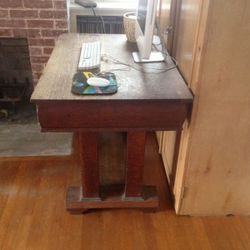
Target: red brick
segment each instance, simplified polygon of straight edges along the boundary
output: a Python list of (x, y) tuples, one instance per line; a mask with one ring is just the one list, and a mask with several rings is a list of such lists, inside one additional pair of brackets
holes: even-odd
[(13, 29), (13, 35), (16, 37), (27, 37), (28, 35), (27, 29)]
[(33, 78), (33, 85), (35, 88), (37, 84), (39, 79), (34, 78), (34, 75)]
[(22, 0), (0, 0), (0, 7), (5, 8), (10, 8), (23, 7), (23, 5)]
[(13, 33), (12, 35), (12, 30), (8, 29), (0, 29), (0, 36), (3, 37), (12, 37)]
[(36, 10), (10, 10), (10, 17), (15, 18), (34, 18), (38, 17), (38, 11)]
[(68, 22), (66, 21), (55, 21), (55, 27), (61, 29), (59, 28), (66, 29), (68, 28)]
[(40, 78), (43, 72), (43, 70), (40, 72), (33, 72), (32, 76), (33, 74), (33, 86), (37, 86), (36, 85)]
[(7, 10), (0, 10), (0, 18), (7, 18), (9, 15), (9, 11)]
[(63, 1), (54, 1), (54, 8), (57, 9), (66, 9), (67, 8), (66, 1), (67, 0)]
[(34, 38), (30, 38), (29, 41), (29, 45), (32, 46), (48, 46), (50, 47), (55, 45), (55, 40), (53, 39), (48, 39)]
[(40, 37), (41, 35), (41, 30), (39, 29), (29, 29), (27, 30), (28, 36), (29, 37)]
[(37, 80), (39, 80), (42, 74), (42, 72), (34, 72), (33, 77)]
[(31, 28), (53, 28), (53, 21), (49, 20), (27, 20), (27, 26)]
[(53, 49), (53, 47), (46, 47), (48, 48), (43, 48), (43, 54), (51, 55), (50, 54), (52, 53)]
[(41, 33), (43, 37), (57, 37), (64, 33), (69, 32), (66, 30), (42, 30)]
[(44, 68), (44, 64), (38, 63), (32, 63), (31, 66), (33, 74), (35, 72), (42, 72)]
[(47, 63), (48, 59), (49, 61), (49, 56), (31, 56), (30, 59), (31, 59), (31, 63)]
[(41, 30), (39, 29), (14, 29), (13, 32), (14, 36), (23, 37), (40, 37), (41, 35)]
[(29, 48), (30, 54), (31, 56), (35, 56), (43, 54), (42, 53), (42, 48), (40, 47), (31, 47)]
[(49, 18), (62, 19), (66, 19), (67, 15), (67, 14), (66, 10), (41, 10), (40, 13), (40, 18)]
[(14, 27), (18, 28), (17, 27), (21, 28), (25, 27), (25, 21), (21, 19), (0, 19), (0, 27)]
[(24, 7), (27, 8), (51, 8), (53, 7), (52, 2), (52, 0), (23, 0), (24, 4)]

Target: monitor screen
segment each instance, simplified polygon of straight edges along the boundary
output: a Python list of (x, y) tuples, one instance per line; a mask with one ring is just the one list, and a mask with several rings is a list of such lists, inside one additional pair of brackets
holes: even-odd
[(147, 12), (147, 8), (148, 0), (139, 0), (138, 9), (138, 14), (137, 19), (141, 29), (143, 33), (144, 35), (145, 33), (146, 20)]

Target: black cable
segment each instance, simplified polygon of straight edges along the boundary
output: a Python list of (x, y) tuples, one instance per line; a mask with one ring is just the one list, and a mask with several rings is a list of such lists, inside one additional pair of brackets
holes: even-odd
[[(99, 26), (99, 18), (100, 18), (102, 25), (103, 33), (106, 34), (105, 25), (104, 21), (102, 16), (97, 16), (99, 17), (98, 20), (97, 26), (98, 28)], [(96, 13), (94, 9), (95, 8), (91, 8), (95, 17), (97, 17)], [(99, 33), (99, 29), (97, 28), (97, 32)]]
[[(165, 46), (164, 44), (164, 40), (161, 33), (160, 34), (160, 29), (158, 23), (159, 22), (155, 22), (155, 25), (157, 30), (157, 34), (160, 39), (160, 43), (158, 44), (152, 44), (155, 49), (160, 52), (166, 56), (171, 58), (172, 59), (174, 63), (176, 68), (178, 67), (178, 63), (176, 59), (174, 57), (170, 56), (168, 52), (164, 52), (167, 51)], [(159, 50), (159, 47), (158, 49), (157, 45), (161, 45), (161, 50)]]
[[(168, 52), (165, 52), (163, 46), (161, 50), (159, 50), (159, 49), (154, 43), (153, 46), (156, 50), (160, 52), (164, 55), (171, 58), (173, 61), (175, 65), (176, 68), (178, 65), (178, 63), (174, 57), (170, 56)], [(159, 45), (161, 45), (160, 43)]]
[[(99, 18), (96, 26), (96, 33), (99, 33)], [(91, 8), (94, 16), (97, 17), (96, 13), (94, 9), (95, 8)]]
[(99, 16), (102, 22), (103, 32), (105, 35), (106, 33), (104, 20), (102, 16)]
[(95, 11), (94, 8), (91, 8), (95, 17), (97, 16)]

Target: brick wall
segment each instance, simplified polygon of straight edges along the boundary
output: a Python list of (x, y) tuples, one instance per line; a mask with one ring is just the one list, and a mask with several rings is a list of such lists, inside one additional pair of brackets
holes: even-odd
[(67, 14), (67, 7), (66, 0), (0, 0), (0, 37), (20, 37), (28, 39), (30, 58), (34, 85), (36, 84), (43, 71), (45, 64), (46, 64), (53, 49), (56, 39), (59, 35), (68, 31)]

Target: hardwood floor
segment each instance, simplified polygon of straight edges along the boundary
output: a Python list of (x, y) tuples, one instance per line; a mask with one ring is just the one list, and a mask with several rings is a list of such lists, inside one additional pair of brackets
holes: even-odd
[[(0, 249), (12, 250), (35, 249), (53, 249), (68, 250), (72, 249), (101, 250), (118, 250), (122, 249), (135, 250), (145, 249), (152, 250), (162, 249), (166, 250), (185, 249), (250, 249), (250, 217), (183, 217), (175, 215), (163, 170), (161, 160), (157, 152), (155, 137), (151, 134), (148, 138), (146, 152), (146, 169), (144, 178), (146, 184), (157, 184), (160, 197), (160, 210), (156, 213), (145, 213), (139, 210), (112, 209), (93, 211), (83, 215), (70, 215), (65, 209), (65, 193), (67, 185), (79, 183), (79, 169), (72, 161), (66, 158), (62, 159), (50, 158), (45, 160), (32, 158), (31, 160), (0, 160)], [(115, 160), (111, 157), (110, 161)]]

